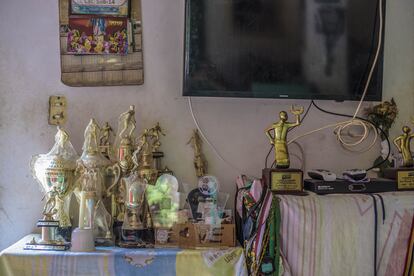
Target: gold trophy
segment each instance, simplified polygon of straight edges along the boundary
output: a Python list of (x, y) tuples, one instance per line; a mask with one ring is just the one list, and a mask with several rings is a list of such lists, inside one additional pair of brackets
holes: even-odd
[(146, 180), (148, 184), (153, 185), (157, 179), (158, 175), (158, 171), (155, 167), (154, 157), (154, 142), (157, 142), (157, 149), (160, 145), (159, 140), (153, 140), (153, 133), (148, 129), (144, 129), (143, 133), (138, 137), (138, 143), (137, 148), (133, 154), (133, 162), (138, 173), (139, 177)]
[(201, 177), (207, 174), (207, 162), (205, 157), (202, 151), (202, 142), (198, 129), (194, 129), (193, 131), (193, 135), (192, 136), (187, 143), (187, 144), (191, 144), (191, 145), (194, 150), (194, 166), (196, 173), (196, 177)]
[(134, 148), (134, 131), (136, 127), (135, 112), (135, 108), (132, 104), (128, 110), (120, 115), (118, 121), (118, 132), (115, 141), (114, 148), (112, 152), (117, 154), (115, 156), (111, 156), (111, 160), (115, 163), (112, 167), (107, 167), (107, 173), (111, 175), (115, 176), (116, 180), (105, 190), (105, 196), (110, 198), (111, 202), (111, 214), (114, 222), (120, 224), (124, 218), (124, 204), (125, 184), (123, 178), (128, 176), (134, 168), (133, 156)]
[(387, 168), (384, 173), (385, 177), (397, 180), (397, 186), (398, 190), (410, 190), (414, 189), (414, 165), (413, 158), (410, 145), (411, 141), (414, 137), (414, 133), (411, 133), (411, 129), (407, 126), (403, 126), (402, 131), (404, 133), (397, 137), (393, 141), (394, 145), (395, 145), (402, 157), (402, 161), (399, 168)]
[(289, 130), (300, 125), (300, 116), (304, 111), (303, 107), (296, 108), (292, 105), (291, 109), (291, 113), (295, 115), (297, 121), (293, 122), (288, 122), (288, 117), (287, 112), (283, 111), (279, 112), (279, 121), (274, 123), (268, 128), (265, 131), (266, 136), (269, 138), (270, 142), (274, 147), (275, 159), (274, 163), (276, 168), (267, 168), (263, 169), (263, 178), (266, 185), (275, 193), (303, 193), (303, 172), (298, 169), (289, 169), (290, 163), (287, 141), (287, 134)]
[(159, 122), (157, 122), (155, 126), (149, 129), (150, 136), (152, 141), (152, 153), (154, 162), (154, 166), (155, 168), (158, 172), (158, 176), (163, 175), (161, 174), (166, 173), (173, 174), (173, 172), (166, 167), (162, 168), (162, 158), (164, 157), (164, 153), (158, 149), (161, 147), (160, 136), (160, 135), (165, 136), (167, 136), (166, 135), (161, 127)]
[(112, 168), (112, 164), (108, 159), (104, 157), (100, 150), (99, 141), (99, 134), (101, 130), (95, 120), (96, 119), (91, 119), (85, 130), (84, 135), (83, 153), (81, 157), (77, 162), (77, 168), (75, 173), (77, 177), (77, 179), (74, 192), (79, 203), (82, 198), (82, 193), (86, 193), (94, 195), (95, 208), (93, 218), (94, 236), (96, 243), (102, 245), (112, 245), (112, 218), (111, 216), (105, 207), (103, 200), (104, 200), (105, 182), (108, 178), (115, 183), (118, 182), (120, 170), (114, 170), (114, 177), (109, 178), (107, 174), (107, 167)]
[(146, 181), (140, 178), (136, 172), (135, 172), (124, 178), (125, 184), (125, 212), (121, 232), (122, 238), (118, 245), (122, 247), (133, 248), (148, 247), (149, 245), (144, 241), (146, 228), (144, 222), (146, 199), (145, 200)]
[(45, 194), (44, 198), (47, 198), (45, 206), (43, 210), (43, 219), (38, 221), (37, 226), (42, 228), (42, 235), (41, 240), (37, 241), (34, 238), (30, 243), (26, 244), (25, 249), (42, 250), (65, 250), (69, 248), (69, 244), (57, 235), (57, 230), (70, 230), (71, 224), (68, 212), (69, 206), (70, 194), (72, 193), (74, 181), (74, 175), (76, 167), (77, 154), (69, 140), (68, 133), (58, 126), (58, 131), (55, 137), (55, 143), (50, 152), (33, 156), (30, 164), (33, 176), (40, 185)]
[(110, 157), (112, 154), (112, 146), (110, 140), (111, 140), (112, 132), (113, 131), (111, 126), (110, 126), (108, 122), (106, 122), (103, 128), (102, 128), (99, 140), (99, 144), (101, 152), (107, 159), (110, 159)]

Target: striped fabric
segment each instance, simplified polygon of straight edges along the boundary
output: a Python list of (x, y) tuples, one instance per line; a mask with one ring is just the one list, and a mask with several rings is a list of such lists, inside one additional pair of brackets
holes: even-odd
[[(279, 195), (281, 214), (281, 254), (284, 259), (285, 275), (330, 276), (347, 275), (374, 275), (374, 267), (375, 223), (373, 198), (369, 195), (357, 194), (319, 196), (312, 194), (308, 196), (297, 196)], [(407, 248), (407, 241), (410, 235), (414, 210), (414, 192), (393, 192), (379, 194), (383, 197), (384, 214), (380, 198), (376, 195), (377, 201), (378, 228), (377, 235), (377, 275), (403, 275)]]
[(411, 229), (411, 233), (410, 238), (408, 244), (408, 248), (406, 258), (405, 267), (404, 276), (414, 276), (414, 217), (413, 219)]
[(243, 250), (239, 247), (219, 250), (219, 249), (188, 250), (176, 249), (125, 249), (117, 247), (100, 247), (94, 252), (83, 253), (69, 252), (37, 251), (23, 250), (23, 245), (32, 239), (33, 235), (29, 235), (0, 253), (0, 276), (7, 276), (54, 276), (119, 275), (123, 276), (134, 275), (156, 275), (160, 276), (177, 275), (193, 275), (202, 276), (225, 275), (246, 276), (247, 272), (245, 265)]

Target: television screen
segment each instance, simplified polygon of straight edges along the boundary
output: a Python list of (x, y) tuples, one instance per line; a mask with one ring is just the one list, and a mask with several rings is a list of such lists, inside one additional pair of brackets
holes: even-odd
[[(184, 76), (183, 96), (278, 98), (351, 100), (358, 100), (361, 96), (377, 47), (379, 32), (378, 0), (186, 0)], [(371, 81), (366, 100), (381, 100), (382, 88), (382, 49)]]

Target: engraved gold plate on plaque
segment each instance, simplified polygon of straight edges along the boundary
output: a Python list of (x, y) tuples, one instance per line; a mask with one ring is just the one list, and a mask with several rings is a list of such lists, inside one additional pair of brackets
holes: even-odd
[(296, 169), (263, 169), (263, 178), (266, 185), (270, 188), (272, 192), (279, 193), (303, 193), (303, 171)]
[(279, 191), (302, 191), (302, 172), (272, 172), (271, 175), (271, 190), (276, 192)]
[(397, 176), (398, 190), (407, 190), (414, 189), (414, 170), (400, 170), (397, 172)]

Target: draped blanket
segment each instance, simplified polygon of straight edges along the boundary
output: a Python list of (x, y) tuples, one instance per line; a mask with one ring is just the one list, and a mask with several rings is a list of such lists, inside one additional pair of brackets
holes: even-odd
[[(312, 194), (308, 196), (291, 196), (279, 195), (281, 215), (281, 253), (284, 258), (285, 275), (331, 276), (346, 275), (374, 275), (374, 264), (376, 255), (376, 275), (403, 275), (414, 212), (414, 192), (393, 192), (389, 193), (380, 193), (381, 197), (375, 195), (376, 205), (372, 196), (361, 194), (331, 195), (319, 196)], [(377, 216), (377, 223), (375, 223), (375, 212)]]

